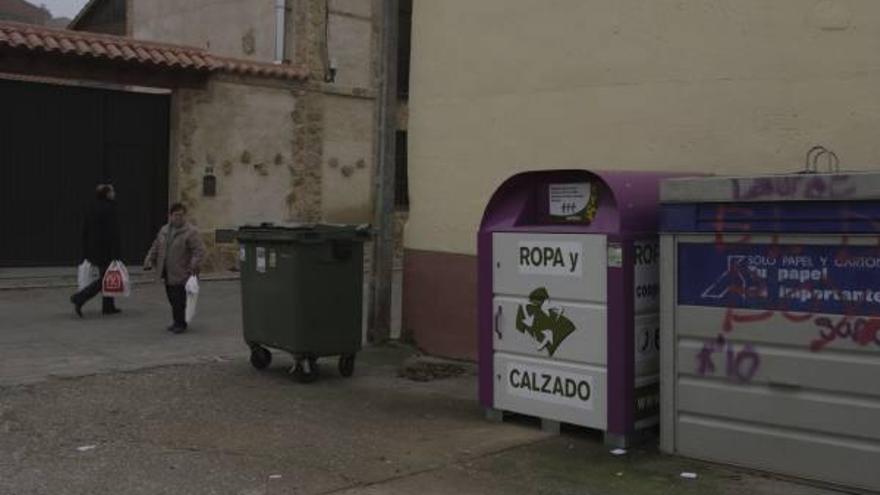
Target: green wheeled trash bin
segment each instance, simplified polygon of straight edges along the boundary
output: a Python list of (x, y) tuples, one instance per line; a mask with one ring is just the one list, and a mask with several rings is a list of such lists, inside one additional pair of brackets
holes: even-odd
[(258, 369), (264, 369), (271, 363), (272, 355), (268, 348), (286, 351), (292, 354), (295, 361), (294, 374), (300, 382), (313, 382), (318, 376), (317, 358), (339, 355), (339, 372), (346, 377), (353, 375), (356, 352), (360, 351), (362, 340), (363, 243), (369, 236), (369, 229), (363, 226), (329, 225), (317, 224), (282, 226), (263, 224), (259, 226), (243, 226), (239, 230), (243, 325), (244, 339), (251, 351), (251, 364)]

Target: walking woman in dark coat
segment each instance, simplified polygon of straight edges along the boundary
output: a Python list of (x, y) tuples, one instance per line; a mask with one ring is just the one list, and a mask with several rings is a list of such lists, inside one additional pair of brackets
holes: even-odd
[[(96, 188), (96, 200), (87, 215), (83, 233), (83, 242), (84, 258), (99, 269), (99, 278), (70, 298), (77, 314), (82, 317), (82, 306), (102, 291), (102, 282), (103, 276), (111, 262), (120, 258), (120, 232), (115, 197), (115, 191), (112, 185), (102, 184)], [(113, 298), (103, 297), (102, 313), (106, 315), (119, 313)]]

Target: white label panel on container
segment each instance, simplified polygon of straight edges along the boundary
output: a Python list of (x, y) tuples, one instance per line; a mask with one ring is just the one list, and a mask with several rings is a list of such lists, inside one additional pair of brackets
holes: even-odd
[(256, 247), (256, 271), (259, 273), (266, 273), (266, 249), (263, 247)]
[(600, 367), (563, 363), (519, 356), (496, 352), (493, 360), (495, 373), (494, 408), (596, 428), (605, 428), (607, 424), (606, 368)]
[(506, 372), (508, 393), (529, 399), (555, 403), (589, 410), (593, 410), (593, 390), (594, 386), (592, 377), (583, 375), (513, 362), (508, 362)]
[(520, 274), (580, 277), (583, 275), (583, 244), (578, 242), (531, 241), (521, 241), (518, 245), (518, 266)]
[(549, 212), (551, 216), (558, 217), (564, 217), (577, 214), (586, 209), (591, 197), (591, 187), (590, 183), (568, 183), (564, 184), (549, 184)]
[(607, 301), (606, 237), (602, 235), (582, 234), (506, 233), (494, 233), (493, 238), (493, 292), (497, 295), (520, 296), (529, 297), (536, 289), (543, 288), (556, 300), (584, 302), (601, 304)]
[(637, 314), (642, 313), (655, 312), (659, 310), (659, 292), (660, 288), (659, 273), (659, 240), (634, 242), (634, 310)]

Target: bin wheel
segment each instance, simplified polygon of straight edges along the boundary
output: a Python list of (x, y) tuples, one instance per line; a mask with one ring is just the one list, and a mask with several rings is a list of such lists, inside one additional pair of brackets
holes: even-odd
[(272, 360), (272, 355), (270, 351), (263, 347), (259, 346), (254, 346), (251, 351), (250, 361), (253, 367), (259, 370), (264, 369), (269, 366)]
[(353, 374), (355, 366), (355, 354), (349, 354), (340, 356), (338, 366), (340, 374), (344, 377), (351, 377)]
[(300, 383), (312, 383), (318, 378), (319, 370), (316, 358), (310, 357), (311, 358), (297, 359), (294, 371), (294, 374)]

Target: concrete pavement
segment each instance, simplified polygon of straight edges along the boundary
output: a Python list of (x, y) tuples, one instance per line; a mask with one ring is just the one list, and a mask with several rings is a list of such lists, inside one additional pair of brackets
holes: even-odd
[(124, 311), (120, 314), (105, 317), (100, 314), (100, 299), (96, 298), (85, 306), (85, 318), (76, 317), (68, 298), (74, 289), (36, 289), (0, 291), (0, 385), (38, 382), (51, 377), (79, 376), (91, 374), (131, 370), (159, 365), (200, 362), (222, 356), (241, 355), (247, 351), (241, 336), (239, 285), (237, 281), (207, 282), (202, 284), (198, 314), (189, 333), (175, 336), (164, 330), (172, 320), (162, 285), (156, 284), (136, 285), (130, 298), (119, 299), (118, 306)]
[[(248, 352), (241, 340), (238, 286), (235, 282), (205, 283), (199, 320), (191, 333), (178, 336), (163, 331), (169, 315), (160, 287), (138, 288), (132, 300), (121, 303), (122, 317), (102, 318), (93, 308), (84, 321), (74, 317), (65, 297), (67, 290), (0, 291), (0, 494), (197, 494), (497, 494), (520, 493), (565, 494), (766, 494), (816, 495), (835, 492), (752, 473), (658, 454), (653, 447), (634, 449), (621, 457), (610, 455), (597, 434), (582, 430), (564, 431), (561, 436), (548, 436), (535, 423), (520, 419), (501, 424), (487, 423), (476, 400), (475, 366), (463, 363), (463, 373), (451, 378), (418, 383), (400, 375), (403, 363), (413, 363), (414, 350), (404, 346), (374, 347), (360, 353), (354, 378), (339, 377), (334, 360), (322, 360), (322, 377), (315, 384), (301, 385), (286, 374), (291, 359), (279, 353), (270, 369), (259, 373), (248, 364)], [(696, 481), (680, 478), (684, 471), (698, 473)]]

